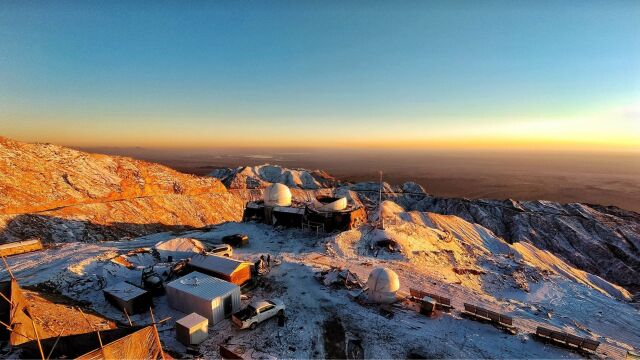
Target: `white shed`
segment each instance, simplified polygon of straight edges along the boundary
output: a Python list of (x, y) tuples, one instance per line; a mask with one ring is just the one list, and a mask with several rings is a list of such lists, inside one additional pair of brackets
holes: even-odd
[(240, 296), (240, 287), (236, 285), (220, 279), (198, 272), (192, 272), (166, 285), (166, 291), (169, 303), (171, 307), (187, 314), (194, 312), (208, 319), (210, 325), (214, 325), (239, 310), (241, 305)]
[(178, 340), (183, 344), (187, 346), (192, 345), (199, 344), (206, 340), (208, 336), (208, 319), (196, 313), (192, 313), (176, 321), (176, 335)]

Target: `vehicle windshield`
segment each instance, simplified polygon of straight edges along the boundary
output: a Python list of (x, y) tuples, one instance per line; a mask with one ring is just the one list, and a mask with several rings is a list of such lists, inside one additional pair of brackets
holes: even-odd
[(270, 304), (275, 306), (276, 304), (274, 302), (267, 300), (266, 302)]
[(253, 315), (257, 314), (257, 312), (255, 308), (253, 306), (249, 305), (250, 306), (246, 306), (248, 307), (246, 308), (249, 313)]

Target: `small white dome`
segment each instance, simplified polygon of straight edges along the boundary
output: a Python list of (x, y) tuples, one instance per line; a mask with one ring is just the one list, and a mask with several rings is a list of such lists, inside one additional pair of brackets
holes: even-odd
[(321, 211), (337, 211), (344, 210), (347, 206), (347, 200), (344, 196), (339, 198), (318, 198), (316, 204), (316, 210)]
[(270, 206), (290, 206), (292, 196), (290, 190), (286, 185), (278, 183), (273, 183), (266, 188), (264, 194), (264, 201), (265, 205)]
[(200, 253), (206, 249), (206, 247), (201, 241), (190, 238), (175, 238), (169, 240), (157, 243), (154, 247), (158, 252), (162, 261), (168, 260), (169, 255), (175, 261), (189, 258), (195, 254)]
[(371, 301), (382, 303), (391, 303), (397, 300), (396, 293), (400, 287), (400, 283), (398, 275), (391, 269), (381, 267), (377, 267), (372, 270), (367, 281), (367, 295)]

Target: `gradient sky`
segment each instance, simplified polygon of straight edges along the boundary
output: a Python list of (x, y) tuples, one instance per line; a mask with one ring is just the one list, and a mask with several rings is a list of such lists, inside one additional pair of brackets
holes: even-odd
[(43, 141), (80, 146), (201, 147), (242, 146), (364, 146), (445, 148), (492, 147), (640, 150), (640, 1), (407, 1), (397, 2), (303, 1), (125, 2), (5, 1), (0, 2), (0, 135), (28, 141)]

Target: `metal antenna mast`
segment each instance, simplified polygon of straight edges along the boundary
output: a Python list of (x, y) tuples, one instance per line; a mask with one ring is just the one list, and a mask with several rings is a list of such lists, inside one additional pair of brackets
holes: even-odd
[(382, 172), (380, 169), (379, 174), (380, 181), (379, 188), (379, 206), (378, 204), (379, 212), (379, 220), (380, 228), (383, 229), (384, 229), (384, 227), (382, 215), (382, 189), (383, 185), (382, 180)]

